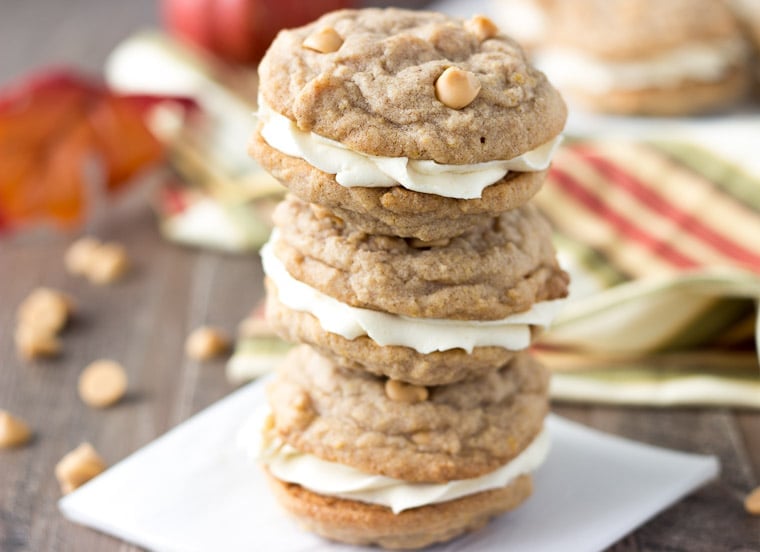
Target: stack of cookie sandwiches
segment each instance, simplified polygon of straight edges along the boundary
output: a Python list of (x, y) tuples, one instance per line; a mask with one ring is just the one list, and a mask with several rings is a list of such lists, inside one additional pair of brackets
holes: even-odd
[(565, 104), (543, 75), (528, 64), (521, 48), (483, 16), (463, 21), (437, 14), (389, 9), (334, 12), (305, 27), (280, 33), (260, 65), (259, 125), (250, 147), (253, 156), (292, 192), (274, 211), (276, 230), (262, 252), (270, 323), (284, 338), (301, 343), (280, 367), (268, 389), (269, 408), (254, 420), (251, 441), (281, 503), (304, 526), (332, 540), (397, 548), (421, 547), (478, 528), (494, 516), (517, 506), (531, 494), (531, 475), (549, 451), (543, 423), (547, 410), (547, 372), (526, 351), (539, 328), (549, 324), (567, 291), (568, 278), (557, 262), (548, 224), (528, 201), (541, 187), (566, 118)]

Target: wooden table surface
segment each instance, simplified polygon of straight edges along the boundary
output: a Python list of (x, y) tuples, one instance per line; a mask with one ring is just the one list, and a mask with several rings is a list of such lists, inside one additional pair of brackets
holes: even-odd
[[(136, 208), (88, 229), (102, 238), (124, 242), (134, 261), (134, 269), (124, 281), (110, 287), (96, 287), (64, 273), (61, 255), (72, 236), (0, 241), (0, 406), (25, 418), (35, 429), (35, 440), (26, 448), (0, 452), (0, 552), (78, 550), (135, 550), (132, 546), (65, 521), (55, 507), (60, 494), (52, 471), (57, 459), (83, 441), (89, 441), (113, 464), (232, 390), (225, 380), (222, 361), (201, 365), (183, 358), (183, 341), (190, 330), (203, 323), (217, 324), (230, 331), (263, 294), (261, 268), (257, 259), (183, 249), (162, 241), (148, 208)], [(718, 455), (723, 465), (721, 478), (662, 513), (613, 547), (614, 551), (760, 551), (760, 518), (746, 515), (741, 504), (747, 491), (760, 483), (760, 413), (713, 409), (657, 409), (555, 405), (556, 412), (604, 431), (679, 450)], [(71, 0), (52, 2), (41, 0), (0, 0), (0, 85), (35, 67), (63, 62), (97, 71), (111, 47), (135, 29), (156, 24), (155, 3), (150, 0)], [(31, 290), (43, 284), (72, 293), (81, 310), (64, 335), (64, 354), (57, 360), (28, 363), (18, 360), (13, 343), (14, 309)], [(75, 394), (79, 371), (89, 362), (103, 356), (121, 361), (129, 372), (130, 390), (127, 400), (113, 408), (97, 412), (83, 405)]]

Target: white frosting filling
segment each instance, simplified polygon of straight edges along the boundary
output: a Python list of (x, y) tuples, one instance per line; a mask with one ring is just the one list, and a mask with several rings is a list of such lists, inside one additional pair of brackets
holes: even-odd
[(323, 172), (334, 174), (339, 184), (346, 187), (389, 187), (397, 185), (416, 192), (463, 199), (481, 198), (484, 188), (502, 179), (509, 171), (531, 172), (545, 170), (549, 165), (554, 152), (561, 141), (561, 135), (535, 149), (510, 160), (499, 160), (475, 164), (455, 165), (440, 164), (429, 160), (411, 160), (406, 157), (384, 157), (368, 155), (350, 150), (341, 143), (313, 133), (300, 130), (294, 122), (270, 108), (259, 98), (259, 119), (264, 123), (260, 134), (270, 146), (284, 154), (302, 159)]
[(290, 309), (309, 313), (316, 317), (323, 329), (351, 340), (361, 336), (368, 336), (381, 346), (393, 345), (410, 347), (423, 354), (459, 348), (471, 353), (475, 346), (497, 346), (512, 350), (523, 350), (531, 344), (530, 325), (549, 326), (564, 301), (560, 299), (535, 303), (529, 311), (512, 315), (500, 320), (486, 321), (466, 321), (409, 317), (349, 306), (293, 278), (274, 253), (272, 244), (279, 238), (279, 232), (275, 229), (270, 240), (261, 250), (264, 272), (276, 284), (278, 300)]
[(605, 61), (576, 50), (564, 49), (545, 49), (536, 56), (536, 64), (559, 88), (571, 88), (594, 93), (604, 93), (616, 90), (636, 90), (654, 87), (674, 87), (687, 80), (706, 82), (717, 81), (746, 56), (746, 47), (741, 39), (733, 38), (705, 43), (691, 43), (657, 55), (630, 61)]
[(396, 513), (413, 508), (452, 500), (476, 493), (504, 487), (518, 477), (533, 471), (543, 463), (548, 453), (550, 442), (547, 430), (543, 430), (526, 449), (504, 466), (477, 478), (450, 481), (443, 484), (413, 483), (380, 475), (367, 474), (349, 466), (323, 460), (313, 455), (299, 451), (262, 429), (269, 412), (268, 408), (262, 408), (254, 414), (239, 432), (238, 443), (253, 458), (266, 465), (272, 475), (282, 481), (297, 484), (319, 494), (386, 506)]

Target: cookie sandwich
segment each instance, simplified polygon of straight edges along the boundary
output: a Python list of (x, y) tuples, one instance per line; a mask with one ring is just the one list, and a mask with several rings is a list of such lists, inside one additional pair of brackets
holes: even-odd
[(346, 371), (304, 345), (293, 349), (268, 388), (270, 408), (255, 415), (241, 434), (252, 453), (264, 462), (267, 476), (281, 505), (303, 526), (327, 538), (355, 544), (376, 544), (388, 548), (419, 548), (479, 528), (494, 516), (515, 508), (530, 496), (532, 486), (531, 472), (543, 462), (549, 450), (548, 437), (542, 425), (548, 407), (546, 370), (525, 353), (484, 375), (457, 384), (427, 387), (415, 386), (371, 374)]
[(464, 22), (437, 14), (390, 9), (385, 11), (343, 11), (330, 14), (309, 26), (279, 33), (260, 66), (259, 124), (249, 149), (254, 158), (303, 201), (323, 206), (348, 223), (364, 231), (433, 241), (461, 234), (484, 216), (493, 216), (527, 202), (540, 188), (567, 115), (563, 101), (542, 73), (533, 68), (516, 42), (500, 33), (491, 21), (480, 16)]
[(591, 110), (619, 114), (666, 115), (684, 115), (715, 111), (737, 103), (746, 93), (749, 81), (749, 49), (736, 20), (725, 0), (576, 0), (543, 2), (550, 28), (535, 55), (535, 62), (571, 100)]
[(547, 372), (527, 352), (538, 331), (550, 322), (567, 293), (568, 277), (558, 264), (547, 223), (528, 200), (540, 188), (565, 119), (565, 105), (543, 75), (528, 64), (521, 48), (482, 16), (463, 21), (437, 14), (390, 9), (368, 9), (330, 13), (311, 25), (279, 34), (261, 65), (259, 125), (250, 152), (291, 191), (274, 212), (275, 231), (261, 253), (267, 286), (267, 320), (282, 337), (301, 343), (285, 360), (268, 388), (268, 407), (247, 425), (242, 440), (262, 464), (279, 503), (304, 527), (333, 540), (395, 548), (419, 548), (477, 529), (493, 517), (519, 506), (532, 492), (532, 473), (546, 457), (549, 445), (543, 422), (548, 409)]
[(417, 384), (432, 385), (448, 384), (502, 365), (530, 345), (535, 331), (550, 324), (567, 293), (568, 278), (557, 262), (549, 225), (533, 205), (525, 205), (492, 218), (484, 217), (478, 225), (459, 236), (432, 243), (406, 238), (367, 234), (331, 216), (323, 216), (321, 208), (306, 204), (291, 195), (276, 208), (273, 218), (277, 229), (261, 253), (268, 286), (267, 311), (269, 323), (285, 340), (308, 343), (345, 368), (355, 368)]

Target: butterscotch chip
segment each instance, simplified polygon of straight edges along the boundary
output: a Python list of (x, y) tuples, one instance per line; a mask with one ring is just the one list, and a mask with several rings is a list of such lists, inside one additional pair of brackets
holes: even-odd
[(8, 412), (4, 410), (0, 410), (0, 449), (5, 448), (18, 447), (28, 442), (31, 437), (31, 431), (28, 425), (22, 420), (12, 415)]
[(92, 446), (90, 443), (83, 443), (75, 449), (64, 456), (55, 467), (55, 474), (58, 481), (64, 494), (71, 492), (98, 475), (107, 469), (107, 465)]
[(191, 333), (188, 337), (185, 344), (185, 350), (188, 357), (197, 360), (207, 360), (224, 353), (229, 349), (230, 342), (226, 335), (218, 328), (204, 326), (198, 328)]
[(129, 265), (128, 257), (123, 246), (117, 243), (105, 243), (95, 250), (91, 259), (85, 275), (92, 283), (99, 284), (109, 284), (121, 278), (126, 271)]
[(466, 21), (464, 25), (466, 29), (472, 33), (481, 41), (494, 37), (499, 34), (499, 29), (493, 21), (487, 17), (480, 15), (475, 15), (470, 20)]
[(343, 40), (337, 32), (332, 27), (325, 27), (309, 35), (303, 42), (303, 46), (309, 49), (322, 53), (329, 53), (337, 51), (343, 43)]
[(17, 351), (20, 357), (24, 359), (29, 360), (40, 357), (50, 357), (58, 355), (61, 349), (61, 343), (56, 335), (46, 328), (26, 324), (22, 324), (15, 329), (14, 336)]
[(92, 260), (101, 244), (99, 240), (93, 237), (84, 237), (77, 240), (69, 246), (64, 256), (64, 264), (69, 273), (76, 275), (86, 275), (89, 271), (91, 266)]
[(477, 96), (481, 89), (481, 85), (477, 77), (473, 74), (453, 67), (449, 67), (440, 75), (435, 84), (436, 96), (443, 104), (454, 109), (462, 109), (471, 103)]
[(451, 239), (440, 239), (428, 241), (421, 240), (416, 238), (411, 238), (408, 243), (413, 248), (418, 249), (422, 249), (436, 247), (445, 247), (450, 243)]
[(124, 395), (127, 389), (128, 381), (124, 368), (117, 362), (110, 360), (98, 360), (87, 366), (79, 376), (78, 385), (79, 396), (85, 404), (97, 408), (103, 408), (117, 403)]
[(426, 387), (414, 385), (397, 380), (390, 379), (386, 381), (385, 388), (386, 395), (393, 401), (409, 403), (414, 403), (423, 401), (428, 398), (428, 391)]
[(73, 304), (70, 298), (61, 292), (48, 288), (36, 288), (19, 306), (17, 312), (18, 325), (32, 327), (51, 334), (55, 334), (63, 328), (73, 310)]
[(745, 499), (744, 504), (745, 508), (747, 512), (753, 515), (760, 515), (760, 486), (749, 493)]

